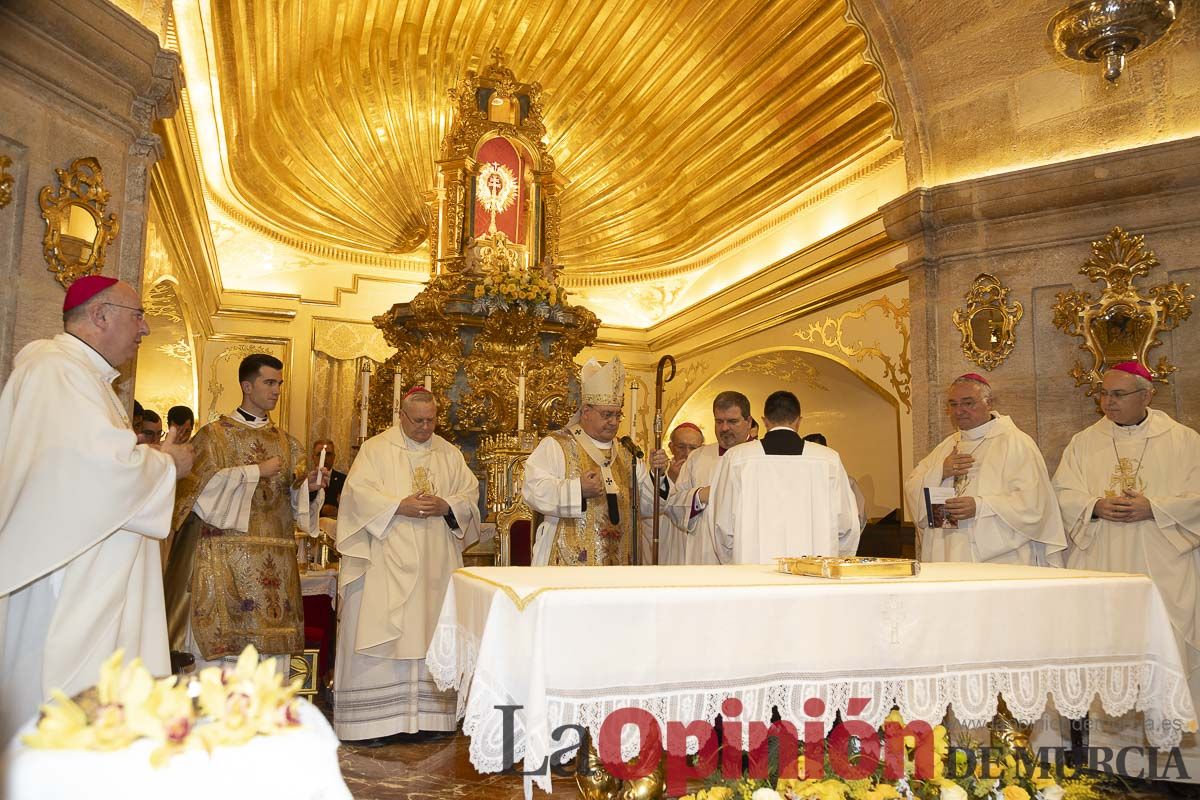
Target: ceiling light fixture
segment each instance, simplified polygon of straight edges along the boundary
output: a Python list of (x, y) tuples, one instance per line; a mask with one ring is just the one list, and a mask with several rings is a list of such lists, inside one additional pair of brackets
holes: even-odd
[(1114, 83), (1123, 72), (1127, 55), (1152, 44), (1164, 35), (1178, 16), (1183, 0), (1084, 0), (1070, 4), (1051, 19), (1048, 32), (1056, 51), (1072, 59), (1102, 64), (1104, 79)]

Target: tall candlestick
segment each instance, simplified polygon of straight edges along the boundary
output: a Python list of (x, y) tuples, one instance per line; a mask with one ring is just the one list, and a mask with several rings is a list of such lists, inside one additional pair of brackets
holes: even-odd
[(630, 391), (631, 410), (630, 419), (630, 426), (629, 433), (630, 437), (636, 441), (637, 437), (637, 431), (636, 427), (637, 415), (638, 384), (636, 378), (631, 382)]
[(525, 414), (526, 387), (525, 366), (523, 363), (520, 368), (520, 373), (518, 379), (518, 412), (517, 429), (518, 433), (523, 432), (524, 428)]
[(402, 375), (399, 365), (394, 367), (393, 391), (393, 409), (392, 422), (393, 426), (399, 426), (400, 422), (400, 411), (404, 393)]
[(318, 484), (320, 485), (323, 480), (323, 472), (325, 465), (327, 445), (322, 445), (320, 452), (317, 470), (318, 478)]
[(431, 367), (427, 367), (425, 373), (424, 383), (424, 387), (426, 391), (432, 391), (432, 372)]
[(364, 358), (361, 374), (362, 395), (361, 399), (360, 420), (359, 437), (364, 440), (367, 438), (368, 426), (369, 404), (370, 368), (370, 361)]

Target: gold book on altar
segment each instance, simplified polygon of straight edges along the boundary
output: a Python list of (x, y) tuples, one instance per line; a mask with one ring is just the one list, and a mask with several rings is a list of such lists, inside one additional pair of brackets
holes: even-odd
[(871, 557), (833, 557), (803, 556), (801, 557), (780, 557), (776, 559), (778, 571), (796, 575), (837, 579), (847, 578), (912, 577), (920, 573), (920, 563), (912, 559)]

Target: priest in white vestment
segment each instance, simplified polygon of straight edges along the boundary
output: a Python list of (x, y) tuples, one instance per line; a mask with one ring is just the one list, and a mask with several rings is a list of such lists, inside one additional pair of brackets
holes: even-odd
[(169, 437), (158, 449), (138, 445), (125, 410), (110, 384), (118, 375), (117, 366), (131, 359), (148, 330), (138, 295), (128, 284), (102, 276), (86, 276), (73, 282), (64, 301), (64, 334), (27, 344), (16, 357), (13, 370), (0, 398), (0, 457), (4, 478), (0, 483), (0, 747), (34, 714), (55, 688), (72, 695), (96, 683), (102, 662), (120, 647), (128, 660), (139, 656), (153, 674), (170, 674), (158, 541), (169, 533), (176, 478), (187, 474), (192, 464), (192, 448)]
[[(916, 467), (905, 482), (906, 499), (916, 521), (922, 561), (980, 562), (1062, 567), (1067, 544), (1053, 487), (1041, 453), (1033, 439), (1016, 427), (1010, 417), (995, 412), (992, 388), (986, 379), (971, 372), (954, 380), (947, 393), (947, 409), (957, 430), (938, 445)], [(930, 527), (925, 497), (925, 489), (952, 489), (955, 495), (945, 502), (947, 516), (957, 527)]]
[[(681, 472), (692, 453), (703, 447), (704, 437), (701, 429), (692, 422), (684, 422), (675, 426), (668, 439), (668, 447), (671, 457), (667, 470), (667, 478), (672, 491), (678, 480)], [(660, 502), (659, 524), (659, 565), (681, 565), (686, 563), (686, 528), (676, 524), (667, 512), (667, 501)], [(639, 547), (639, 564), (651, 564), (653, 549), (653, 517), (640, 517), (641, 539)]]
[(708, 509), (710, 487), (719, 459), (731, 448), (751, 439), (753, 422), (748, 398), (738, 391), (722, 391), (713, 400), (714, 428), (716, 432), (717, 442), (705, 445), (693, 453), (685, 464), (672, 490), (667, 507), (667, 514), (677, 526), (686, 531), (684, 564), (721, 564), (713, 532), (713, 515)]
[(339, 575), (340, 611), (334, 691), (334, 727), (339, 738), (346, 740), (376, 739), (400, 733), (456, 730), (456, 693), (437, 689), (426, 667), (425, 656), (434, 633), (452, 571), (462, 566), (462, 550), (479, 539), (479, 482), (456, 447), (434, 433), (438, 406), (432, 393), (416, 387), (402, 401), (399, 424), (366, 441), (354, 461), (341, 494), (337, 527), (337, 548), (342, 555)]
[[(565, 427), (542, 439), (526, 461), (522, 494), (528, 506), (544, 516), (534, 543), (532, 565), (606, 566), (631, 564), (635, 536), (630, 499), (632, 458), (627, 449), (614, 441), (623, 413), (625, 371), (619, 359), (602, 365), (592, 358), (581, 370), (581, 409)], [(653, 514), (654, 481), (643, 464), (636, 465), (640, 515)], [(652, 452), (649, 465), (656, 470), (665, 470), (668, 460), (664, 450)], [(670, 494), (665, 475), (659, 488), (661, 498)]]
[(1148, 574), (1158, 588), (1172, 620), (1194, 701), (1200, 701), (1200, 474), (1200, 434), (1149, 406), (1154, 394), (1150, 371), (1137, 362), (1125, 362), (1107, 370), (1099, 398), (1104, 417), (1074, 436), (1064, 452), (1053, 480), (1071, 545), (1067, 566), (1072, 568)]
[(764, 409), (764, 425), (768, 432), (759, 440), (737, 445), (720, 459), (712, 485), (715, 548), (721, 563), (750, 564), (771, 563), (776, 557), (809, 555), (854, 556), (861, 532), (855, 500), (839, 455), (829, 448), (802, 440), (798, 432), (801, 419), (800, 402), (792, 392), (776, 391), (767, 398)]

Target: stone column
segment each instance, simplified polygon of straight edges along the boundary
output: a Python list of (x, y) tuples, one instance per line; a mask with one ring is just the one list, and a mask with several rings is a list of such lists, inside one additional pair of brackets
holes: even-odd
[[(48, 270), (41, 251), (45, 229), (37, 199), (42, 186), (59, 187), (55, 171), (86, 155), (99, 159), (110, 198), (105, 214), (116, 213), (120, 224), (119, 236), (108, 248), (104, 272), (140, 287), (143, 266), (150, 166), (161, 156), (161, 143), (151, 128), (156, 119), (174, 115), (182, 82), (178, 54), (161, 49), (157, 36), (106, 0), (10, 0), (0, 6), (0, 155), (13, 160), (14, 201), (0, 210), (0, 283), (6, 287), (0, 306), (0, 383), (8, 378), (16, 352), (27, 342), (60, 332), (63, 289)], [(132, 375), (132, 365), (125, 365), (125, 375)]]

